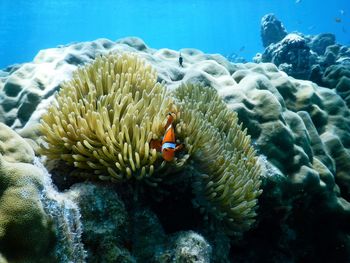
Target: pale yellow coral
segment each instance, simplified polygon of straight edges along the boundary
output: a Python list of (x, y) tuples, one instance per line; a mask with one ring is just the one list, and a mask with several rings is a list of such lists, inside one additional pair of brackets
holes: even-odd
[(260, 167), (249, 137), (239, 124), (236, 113), (229, 110), (213, 88), (194, 85), (183, 85), (175, 91), (175, 96), (178, 100), (178, 104), (181, 115), (181, 120), (177, 126), (178, 136), (184, 140), (194, 160), (193, 165), (199, 173), (194, 173), (194, 191), (197, 196), (197, 203), (205, 211), (222, 221), (229, 232), (239, 232), (249, 229), (254, 221), (258, 197), (261, 193), (260, 186), (261, 182), (260, 175)]
[(43, 149), (43, 153), (51, 159), (62, 159), (78, 168), (91, 169), (103, 179), (109, 179), (104, 174), (108, 174), (116, 181), (121, 181), (134, 177), (138, 179), (152, 175), (157, 167), (156, 162), (158, 156), (155, 149), (150, 149), (150, 139), (155, 138), (160, 138), (164, 130), (164, 123), (167, 113), (174, 110), (171, 98), (167, 96), (167, 92), (163, 84), (157, 83), (157, 73), (147, 64), (134, 54), (124, 53), (120, 54), (111, 54), (99, 57), (91, 64), (81, 68), (76, 71), (71, 81), (63, 83), (61, 88), (56, 97), (56, 102), (50, 106), (47, 113), (42, 116), (41, 131), (47, 144)]

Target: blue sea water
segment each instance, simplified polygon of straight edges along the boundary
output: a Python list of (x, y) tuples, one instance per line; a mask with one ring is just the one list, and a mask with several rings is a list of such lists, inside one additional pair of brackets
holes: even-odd
[(284, 24), (288, 32), (297, 31), (307, 34), (317, 34), (326, 32), (335, 33), (338, 43), (350, 45), (350, 0), (192, 0), (43, 0), (0, 0), (0, 68), (16, 63), (31, 61), (39, 50), (78, 41), (88, 41), (100, 38), (107, 38), (114, 40), (128, 36), (136, 36), (142, 38), (148, 46), (155, 48), (170, 48), (176, 50), (189, 47), (196, 48), (208, 53), (220, 53), (224, 55), (230, 55), (234, 53), (245, 58), (249, 61), (258, 52), (263, 51), (260, 36), (260, 21), (262, 16), (268, 13), (274, 13)]

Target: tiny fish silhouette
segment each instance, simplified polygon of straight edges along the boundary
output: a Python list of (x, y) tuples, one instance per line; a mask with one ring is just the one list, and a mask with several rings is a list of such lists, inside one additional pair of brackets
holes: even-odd
[(335, 19), (336, 24), (337, 23), (341, 23), (342, 21), (342, 19), (338, 17), (336, 18)]
[(183, 57), (181, 56), (181, 52), (179, 55), (179, 64), (182, 68), (183, 66)]

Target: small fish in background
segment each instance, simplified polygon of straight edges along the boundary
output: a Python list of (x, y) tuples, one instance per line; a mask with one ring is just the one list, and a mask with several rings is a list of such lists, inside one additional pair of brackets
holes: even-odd
[(343, 33), (347, 33), (347, 29), (346, 31), (345, 26), (342, 26), (342, 31)]
[(314, 29), (315, 27), (315, 25), (312, 25), (307, 28), (309, 31), (310, 31)]
[(178, 62), (179, 60), (179, 64), (182, 68), (183, 66), (183, 57), (181, 56), (181, 52), (179, 55)]
[(295, 3), (297, 4), (301, 3), (301, 0), (296, 0)]
[(245, 46), (241, 46), (239, 50), (239, 52), (243, 52), (245, 50)]
[(344, 15), (345, 13), (346, 12), (342, 9), (338, 11), (341, 13), (339, 14)]
[(338, 17), (336, 17), (335, 20), (336, 23), (341, 23), (342, 21), (342, 19)]

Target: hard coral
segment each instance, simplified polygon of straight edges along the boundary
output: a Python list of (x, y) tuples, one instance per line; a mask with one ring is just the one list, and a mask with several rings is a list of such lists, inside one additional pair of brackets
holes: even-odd
[[(111, 54), (99, 57), (91, 64), (77, 70), (71, 81), (63, 83), (62, 87), (56, 97), (57, 103), (50, 106), (47, 113), (43, 115), (41, 130), (48, 145), (43, 148), (43, 153), (52, 159), (62, 159), (78, 168), (91, 169), (102, 179), (109, 179), (120, 182), (133, 177), (139, 179), (150, 176), (154, 173), (157, 157), (156, 150), (150, 148), (150, 139), (155, 138), (160, 138), (162, 133), (166, 114), (172, 110), (172, 103), (163, 85), (157, 82), (157, 72), (135, 55), (125, 53), (121, 54)], [(110, 177), (104, 175), (109, 173)]]
[[(53, 258), (50, 252), (53, 246), (54, 238), (54, 233), (52, 227), (51, 220), (45, 212), (40, 199), (43, 183), (42, 175), (39, 170), (30, 163), (34, 155), (33, 151), (29, 151), (30, 147), (24, 140), (8, 127), (4, 124), (0, 123), (0, 262), (30, 262), (53, 262)], [(13, 147), (17, 144), (17, 148)]]

